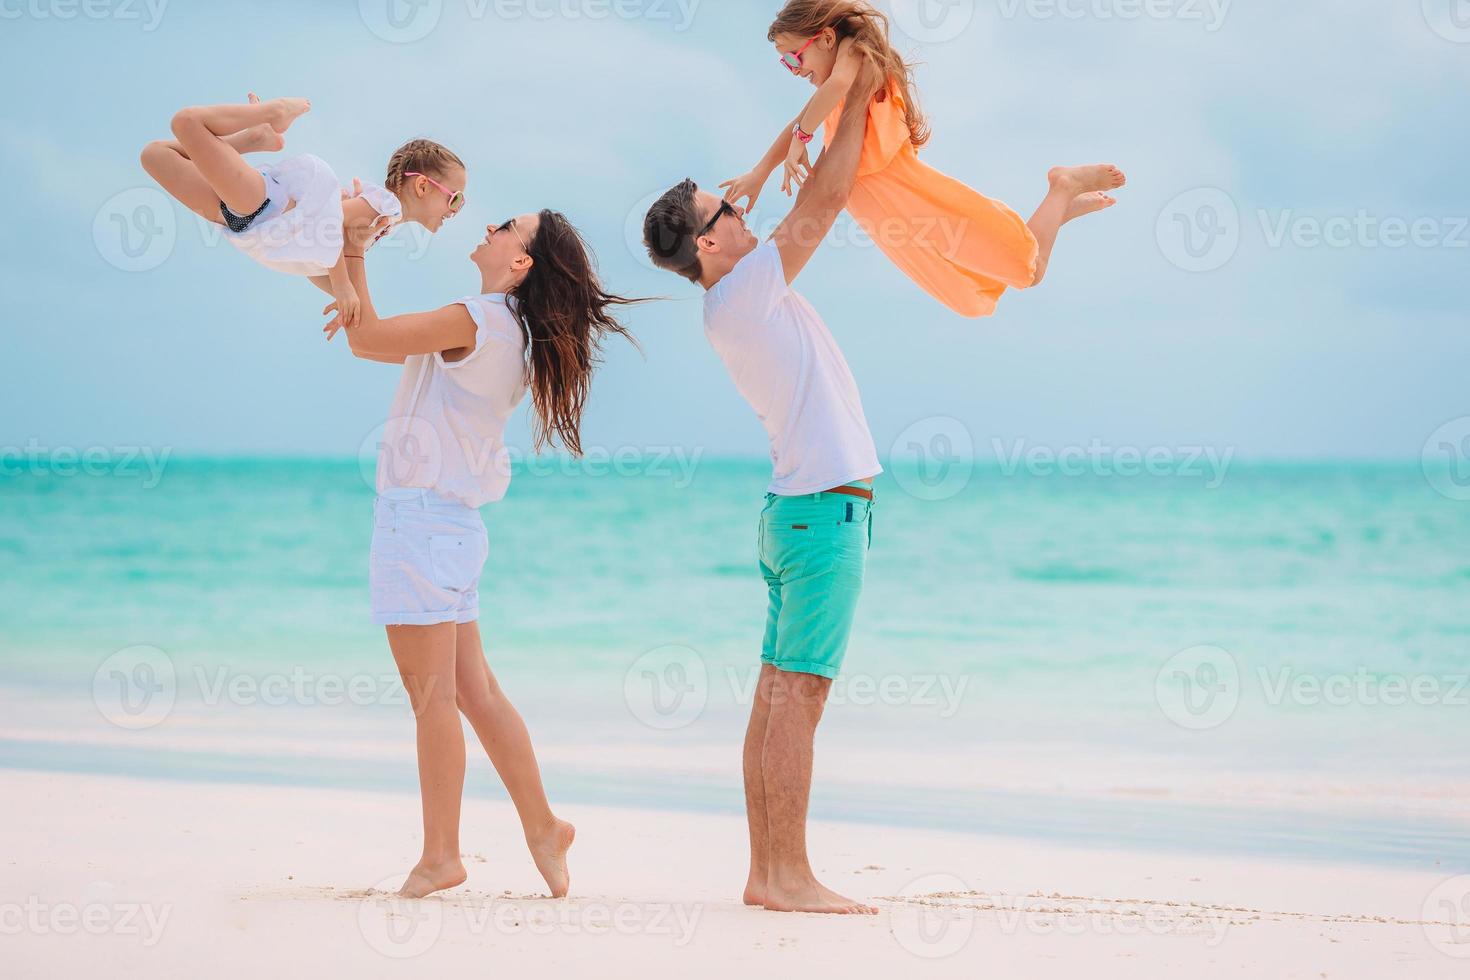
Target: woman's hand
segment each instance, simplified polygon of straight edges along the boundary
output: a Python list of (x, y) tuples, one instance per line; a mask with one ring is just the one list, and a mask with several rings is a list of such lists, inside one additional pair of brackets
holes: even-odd
[(748, 200), (744, 210), (749, 211), (753, 210), (766, 182), (766, 178), (762, 178), (756, 171), (752, 171), (722, 183), (718, 187), (725, 189), (724, 199), (730, 203), (737, 203), (743, 198)]
[(808, 152), (808, 146), (793, 134), (789, 151), (783, 165), (784, 171), (782, 189), (789, 198), (793, 193), (793, 184), (798, 191), (810, 176), (812, 165)]

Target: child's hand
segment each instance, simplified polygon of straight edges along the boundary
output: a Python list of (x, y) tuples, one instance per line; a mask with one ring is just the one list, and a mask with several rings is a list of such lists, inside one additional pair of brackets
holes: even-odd
[(793, 192), (793, 184), (798, 191), (810, 175), (812, 166), (808, 151), (808, 147), (793, 135), (792, 144), (784, 164), (784, 172), (782, 190), (790, 197)]
[(334, 303), (328, 309), (335, 309), (337, 317), (327, 328), (328, 340), (332, 339), (338, 329), (355, 327), (358, 323), (360, 315), (360, 300), (353, 286), (347, 283), (339, 290), (334, 290)]
[(765, 180), (753, 171), (722, 183), (718, 187), (726, 189), (724, 199), (728, 202), (734, 204), (743, 198), (748, 200), (744, 208), (747, 212), (753, 210), (759, 197), (762, 192)]

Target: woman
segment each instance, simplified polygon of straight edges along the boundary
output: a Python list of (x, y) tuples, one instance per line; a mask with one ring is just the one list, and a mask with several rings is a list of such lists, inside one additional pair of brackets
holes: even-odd
[[(532, 855), (554, 898), (568, 894), (567, 856), (575, 828), (552, 813), (523, 720), (498, 686), (483, 654), (478, 625), (478, 581), (489, 548), (478, 507), (503, 498), (511, 476), (502, 436), (506, 422), (530, 387), (537, 447), (558, 440), (572, 453), (580, 454), (579, 424), (602, 341), (612, 333), (633, 339), (608, 310), (633, 301), (603, 291), (587, 246), (563, 214), (546, 210), (491, 226), (471, 257), (481, 274), (480, 294), (434, 311), (379, 319), (370, 300), (359, 241), (345, 248), (351, 279), (361, 301), (359, 324), (347, 330), (351, 350), (360, 358), (406, 365), (380, 447), (370, 577), (374, 621), (387, 628), (388, 640), (415, 713), (424, 828), (423, 854), (399, 894), (418, 898), (466, 881), (458, 839), (466, 753), (458, 712), (466, 715), (515, 804)], [(325, 328), (330, 338), (341, 326), (340, 315)]]

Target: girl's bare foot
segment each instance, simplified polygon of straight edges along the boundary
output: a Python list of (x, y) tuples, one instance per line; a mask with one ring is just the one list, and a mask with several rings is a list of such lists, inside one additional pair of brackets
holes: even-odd
[(268, 152), (277, 152), (285, 148), (284, 136), (267, 123), (263, 123), (244, 130), (230, 138), (229, 142), (239, 153)]
[(568, 894), (570, 880), (566, 857), (575, 837), (575, 827), (566, 821), (554, 820), (549, 828), (535, 837), (527, 836), (527, 842), (536, 865), (546, 882), (552, 898), (562, 898)]
[(1110, 164), (1100, 164), (1076, 167), (1056, 167), (1049, 171), (1048, 178), (1052, 188), (1069, 192), (1074, 196), (1086, 193), (1111, 190), (1121, 187), (1126, 183), (1126, 177), (1120, 169)]
[(1077, 218), (1111, 207), (1117, 203), (1117, 199), (1099, 190), (1078, 195), (1071, 202), (1067, 210), (1064, 222), (1069, 222)]
[(452, 888), (464, 883), (467, 879), (467, 874), (461, 861), (457, 858), (442, 863), (428, 864), (422, 862), (413, 869), (398, 894), (402, 897), (418, 899), (448, 888)]
[(278, 98), (262, 104), (272, 113), (269, 123), (277, 133), (285, 133), (295, 120), (310, 110), (311, 106), (309, 99), (299, 98)]

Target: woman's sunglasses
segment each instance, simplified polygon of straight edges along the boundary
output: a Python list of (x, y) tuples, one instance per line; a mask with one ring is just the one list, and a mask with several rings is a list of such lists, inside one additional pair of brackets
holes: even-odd
[(797, 74), (803, 69), (803, 54), (813, 44), (823, 36), (820, 34), (813, 37), (797, 51), (785, 53), (781, 57), (781, 63), (793, 74)]
[(451, 214), (457, 214), (462, 208), (466, 200), (463, 191), (457, 191), (445, 186), (427, 175), (419, 172), (408, 172), (403, 176), (410, 177), (423, 177), (437, 188), (449, 195), (448, 208)]

